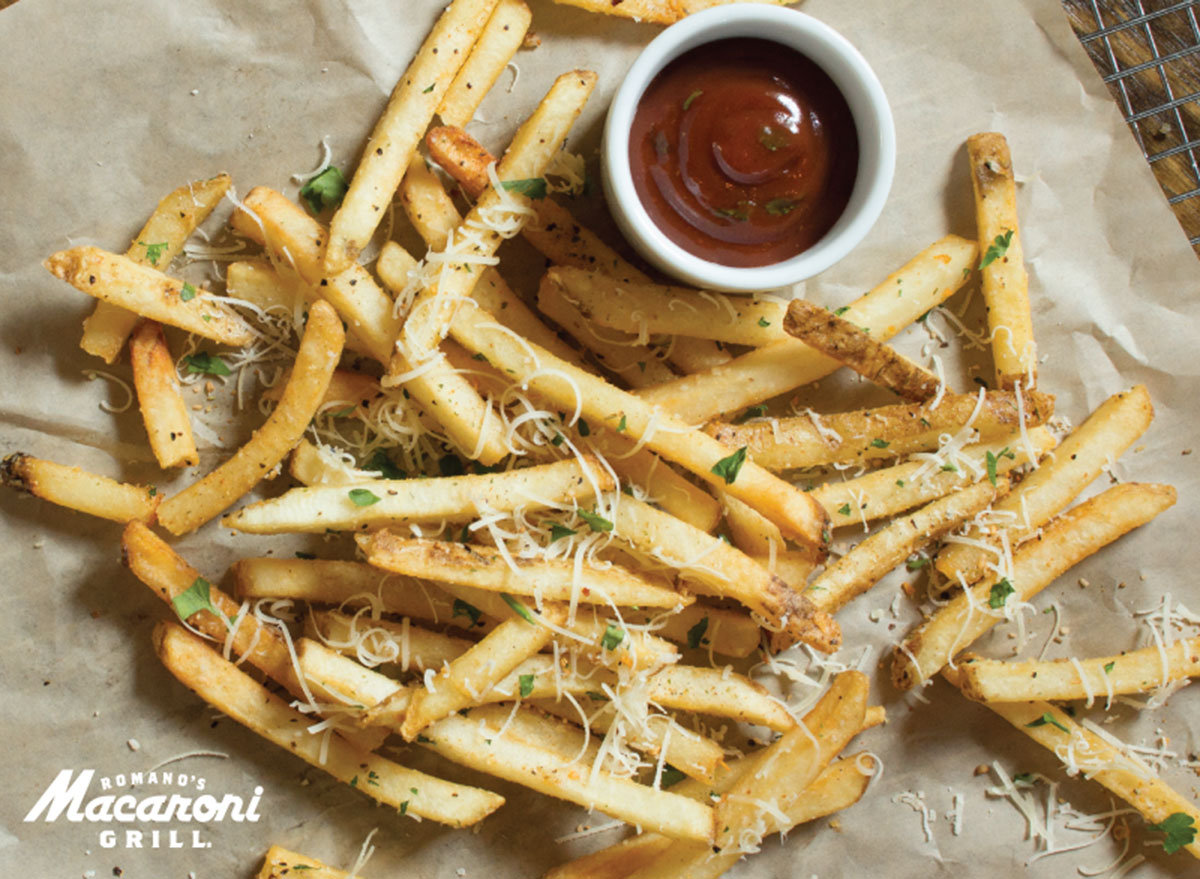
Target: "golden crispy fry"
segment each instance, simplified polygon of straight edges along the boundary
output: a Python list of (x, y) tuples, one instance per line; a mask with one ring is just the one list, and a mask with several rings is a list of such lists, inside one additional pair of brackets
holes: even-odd
[(129, 258), (89, 246), (82, 246), (52, 254), (43, 264), (54, 276), (71, 284), (82, 292), (145, 317), (176, 327), (211, 340), (234, 346), (249, 345), (254, 339), (254, 332), (231, 307), (217, 300), (209, 292), (168, 276), (152, 267), (143, 265)]
[(73, 467), (21, 453), (12, 453), (0, 462), (0, 482), (13, 489), (31, 494), (55, 504), (95, 516), (119, 522), (151, 522), (162, 499), (154, 487), (123, 483)]
[[(1018, 432), (991, 442), (963, 446), (953, 470), (940, 468), (932, 473), (926, 462), (916, 460), (878, 469), (860, 476), (844, 480), (836, 479), (815, 488), (811, 494), (826, 510), (835, 526), (882, 519), (916, 507), (966, 487), (986, 476), (990, 452), (998, 477), (1028, 462), (1028, 457)], [(1056, 440), (1046, 427), (1034, 427), (1027, 432), (1037, 458), (1054, 447)]]
[(739, 2), (765, 2), (777, 5), (789, 5), (792, 0), (621, 0), (617, 3), (607, 0), (554, 0), (559, 4), (577, 7), (592, 12), (630, 18), (640, 22), (650, 22), (664, 24), (674, 23), (692, 13), (715, 6)]
[[(1128, 756), (1115, 746), (1078, 723), (1060, 708), (1044, 701), (987, 702), (985, 705), (1017, 729), (1062, 759), (1064, 754), (1071, 754), (1071, 763), (1091, 778), (1138, 810), (1148, 824), (1159, 824), (1173, 814), (1182, 813), (1190, 817), (1195, 825), (1200, 825), (1200, 811), (1190, 799), (1179, 794), (1164, 782), (1144, 763)], [(961, 671), (947, 668), (941, 674), (955, 686), (961, 686)], [(1200, 841), (1195, 840), (1183, 847), (1200, 859)]]
[(786, 543), (779, 528), (748, 505), (718, 488), (714, 488), (723, 509), (725, 522), (729, 530), (734, 545), (749, 556), (770, 557), (786, 550)]
[(941, 386), (937, 376), (875, 339), (870, 334), (825, 308), (798, 299), (789, 304), (783, 324), (787, 334), (801, 340), (813, 348), (847, 366), (870, 381), (895, 392), (903, 399), (918, 402), (933, 399)]
[(199, 481), (164, 501), (159, 510), (159, 522), (176, 536), (191, 531), (208, 521), (253, 488), (300, 441), (325, 393), (341, 354), (344, 336), (340, 320), (333, 308), (324, 302), (317, 302), (310, 307), (308, 321), (291, 376), (279, 404), (250, 440), (229, 459)]
[(650, 680), (651, 700), (665, 707), (697, 713), (728, 717), (744, 722), (765, 726), (777, 731), (786, 731), (795, 728), (796, 721), (783, 705), (773, 697), (760, 685), (741, 675), (725, 673), (723, 669), (718, 669), (676, 664), (656, 672)]
[(322, 275), (334, 276), (348, 269), (366, 246), (381, 221), (420, 140), (496, 6), (497, 0), (454, 0), (442, 15), (397, 83), (386, 107), (373, 129), (341, 205), (332, 219), (330, 239), (325, 251)]
[(173, 675), (211, 705), (277, 745), (381, 803), (411, 814), (457, 827), (473, 825), (503, 804), (503, 797), (488, 791), (449, 782), (405, 767), (334, 737), (323, 750), (321, 736), (308, 733), (309, 719), (262, 686), (178, 624), (165, 622), (155, 628), (155, 648), (162, 662)]
[(264, 863), (255, 879), (294, 879), (298, 876), (302, 876), (306, 879), (354, 879), (350, 874), (302, 854), (290, 851), (273, 844), (264, 857)]
[[(1012, 514), (1013, 525), (1001, 526), (1011, 546), (1016, 546), (1037, 532), (1042, 525), (1063, 509), (1107, 467), (1111, 465), (1148, 427), (1153, 417), (1153, 408), (1145, 386), (1139, 385), (1128, 391), (1110, 397), (1081, 425), (1064, 440), (1051, 459), (1027, 476), (1010, 496), (997, 504), (997, 512)], [(966, 535), (973, 540), (989, 540), (997, 548), (991, 552), (976, 545), (951, 544), (939, 553), (936, 564), (939, 571), (954, 582), (960, 574), (970, 583), (984, 574), (988, 564), (1000, 556), (999, 534), (973, 529)]]
[(365, 709), (393, 697), (398, 691), (407, 689), (384, 675), (376, 673), (318, 641), (305, 637), (295, 643), (300, 671), (315, 698), (336, 704)]
[[(161, 200), (124, 255), (133, 260), (165, 271), (193, 231), (204, 222), (229, 188), (231, 180), (228, 174), (223, 173), (207, 180), (190, 182), (170, 193)], [(140, 317), (135, 312), (101, 300), (84, 323), (80, 346), (89, 353), (102, 358), (108, 363), (113, 364)]]
[(871, 588), (885, 575), (918, 550), (957, 527), (969, 517), (978, 513), (1009, 491), (1008, 478), (998, 477), (994, 485), (986, 480), (933, 502), (918, 510), (893, 520), (887, 525), (869, 536), (827, 568), (810, 586), (806, 594), (816, 607), (829, 613), (835, 613), (851, 600)]
[(462, 127), (471, 121), (477, 108), (522, 44), (531, 20), (531, 12), (523, 0), (499, 0), (470, 54), (445, 93), (437, 113), (445, 124)]
[(579, 458), (506, 472), (416, 480), (372, 480), (355, 489), (338, 486), (296, 488), (275, 499), (254, 503), (224, 518), (223, 525), (249, 533), (324, 532), (328, 530), (361, 530), (404, 523), (472, 519), (478, 515), (478, 504), (486, 503), (491, 510), (503, 511), (522, 506), (531, 511), (541, 508), (540, 498), (555, 501), (586, 501), (599, 492), (613, 490), (614, 484), (593, 457)]
[(969, 424), (985, 439), (1007, 434), (1017, 428), (1022, 410), (1027, 428), (1043, 424), (1053, 413), (1054, 396), (1034, 391), (1024, 396), (1020, 407), (1013, 392), (982, 392), (978, 395), (945, 395), (935, 408), (927, 404), (900, 404), (818, 417), (822, 429), (808, 415), (757, 420), (742, 424), (712, 423), (705, 431), (728, 447), (747, 447), (750, 457), (764, 467), (773, 471), (851, 462), (858, 463), (937, 449), (942, 434), (954, 434)]
[(130, 362), (139, 405), (151, 447), (160, 467), (165, 469), (178, 466), (193, 466), (199, 463), (186, 406), (180, 391), (174, 360), (170, 353), (160, 324), (154, 321), (143, 321), (130, 338)]
[(511, 565), (499, 551), (493, 547), (405, 537), (385, 529), (357, 537), (359, 546), (370, 563), (385, 570), (416, 577), (548, 600), (573, 601), (610, 606), (637, 606), (668, 608), (690, 604), (695, 598), (677, 592), (664, 580), (651, 578), (619, 565), (599, 565), (585, 562), (577, 569), (571, 559), (513, 558)]
[[(841, 365), (797, 340), (788, 339), (759, 348), (703, 373), (677, 379), (661, 386), (637, 392), (648, 403), (660, 405), (690, 423), (702, 422), (726, 414), (730, 415), (819, 379), (836, 370)], [(973, 265), (979, 251), (974, 242), (951, 235), (931, 245), (869, 292), (851, 304), (842, 317), (860, 327), (869, 328), (875, 338), (885, 342), (924, 313), (948, 299), (965, 283), (965, 271)], [(904, 296), (896, 295), (902, 284)]]
[(910, 634), (894, 653), (892, 680), (898, 689), (906, 690), (931, 678), (1004, 617), (1004, 606), (1027, 602), (1076, 563), (1149, 520), (1174, 504), (1177, 492), (1168, 485), (1126, 483), (1115, 486), (1069, 510), (1048, 524), (1036, 540), (1031, 540), (1014, 553), (1011, 579), (1003, 581), (997, 576), (989, 576), (956, 597)]
[(378, 659), (396, 666), (401, 672), (412, 671), (423, 672), (428, 668), (439, 669), (467, 651), (475, 642), (466, 639), (450, 636), (414, 625), (407, 618), (398, 622), (361, 613), (351, 615), (337, 611), (324, 611), (312, 609), (306, 620), (306, 635), (324, 645), (345, 655), (358, 657), (360, 644), (370, 653), (373, 661)]
[(744, 452), (735, 452), (736, 446), (726, 446), (599, 378), (578, 369), (535, 346), (516, 341), (508, 333), (498, 331), (490, 316), (464, 303), (452, 327), (453, 336), (469, 350), (486, 355), (490, 362), (556, 405), (614, 429), (624, 424), (627, 437), (644, 441), (646, 447), (713, 484), (723, 485), (729, 494), (748, 503), (785, 531), (786, 536), (814, 547), (819, 554), (826, 549), (828, 518), (822, 509), (806, 495), (751, 462), (742, 463)]
[(1006, 139), (999, 133), (979, 133), (968, 138), (967, 147), (976, 206), (976, 214), (981, 253), (982, 292), (986, 305), (998, 387), (1011, 389), (1018, 381), (1025, 390), (1036, 387), (1037, 352), (1033, 332), (1028, 286), (1017, 216), (1016, 190), (1011, 157)]
[(973, 657), (964, 660), (960, 667), (961, 675), (960, 688), (967, 697), (978, 701), (1007, 702), (1038, 700), (1068, 701), (1087, 700), (1089, 707), (1099, 695), (1111, 701), (1113, 695), (1150, 692), (1182, 678), (1200, 676), (1200, 637), (1178, 641), (1160, 650), (1156, 645), (1111, 656), (1073, 660), (1006, 662)]

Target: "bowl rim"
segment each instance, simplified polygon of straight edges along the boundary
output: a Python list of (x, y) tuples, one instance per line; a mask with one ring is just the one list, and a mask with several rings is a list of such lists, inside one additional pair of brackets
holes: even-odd
[[(734, 292), (751, 292), (784, 288), (816, 275), (838, 262), (863, 240), (881, 214), (893, 181), (897, 153), (894, 121), (884, 89), (866, 59), (842, 34), (810, 15), (790, 8), (745, 2), (700, 11), (667, 28), (642, 50), (613, 96), (603, 129), (602, 168), (611, 209), (624, 235), (643, 256), (665, 272), (693, 285)], [(735, 267), (705, 260), (671, 241), (651, 219), (634, 188), (628, 148), (631, 124), (641, 98), (651, 81), (665, 66), (687, 51), (708, 43), (738, 37), (769, 39), (803, 53), (829, 74), (849, 104), (859, 138), (859, 163), (849, 203), (831, 229), (814, 246), (784, 261), (757, 267)]]

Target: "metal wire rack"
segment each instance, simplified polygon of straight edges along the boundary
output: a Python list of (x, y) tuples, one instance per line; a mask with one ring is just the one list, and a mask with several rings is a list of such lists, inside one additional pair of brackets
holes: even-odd
[(1061, 0), (1074, 30), (1114, 97), (1198, 256), (1200, 252), (1200, 49), (1200, 0)]

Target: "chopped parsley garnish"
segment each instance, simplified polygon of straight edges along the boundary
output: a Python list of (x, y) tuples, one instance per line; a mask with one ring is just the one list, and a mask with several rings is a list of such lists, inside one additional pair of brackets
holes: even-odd
[(373, 505), (380, 502), (381, 498), (369, 490), (361, 488), (350, 489), (348, 495), (352, 503), (358, 507), (365, 507)]
[(1032, 783), (1033, 779), (1033, 774), (1029, 772), (1022, 772), (1014, 775), (1012, 779), (1016, 783)]
[(592, 531), (599, 532), (609, 532), (613, 531), (614, 526), (612, 522), (601, 516), (593, 512), (580, 509), (576, 511), (582, 520), (588, 524)]
[(1025, 725), (1027, 728), (1034, 728), (1049, 725), (1053, 726), (1064, 732), (1069, 734), (1070, 730), (1053, 716), (1052, 712), (1044, 712), (1041, 717)]
[(1115, 661), (1110, 661), (1103, 666), (1104, 673), (1107, 674), (1111, 673), (1115, 665)]
[(670, 764), (665, 764), (660, 777), (660, 788), (665, 789), (677, 784), (687, 776), (684, 773)]
[(576, 530), (569, 528), (558, 523), (551, 523), (551, 535), (550, 544), (564, 538), (573, 536), (577, 534)]
[(776, 198), (768, 201), (764, 206), (767, 213), (773, 216), (786, 216), (800, 204), (797, 200), (788, 198)]
[(605, 632), (601, 639), (601, 645), (606, 650), (611, 651), (617, 648), (624, 640), (626, 635), (625, 630), (611, 622), (608, 622)]
[(432, 83), (428, 86), (422, 90), (422, 94), (426, 94), (430, 93), (434, 90), (436, 83)]
[(987, 249), (979, 265), (979, 269), (983, 269), (998, 259), (1003, 258), (1010, 246), (1015, 231), (1010, 229), (996, 236), (993, 242)]
[(695, 90), (684, 100), (682, 107), (684, 111), (687, 111), (697, 98), (703, 94), (703, 90)]
[(501, 597), (510, 608), (528, 623), (533, 624), (536, 622), (534, 615), (524, 604), (506, 592), (501, 592)]
[(302, 551), (296, 551), (294, 556), (298, 559), (307, 560), (314, 560), (317, 558), (314, 554)]
[(210, 354), (206, 351), (200, 351), (194, 354), (185, 356), (183, 360), (186, 371), (190, 374), (204, 374), (222, 376), (232, 375), (228, 366), (219, 356)]
[(399, 811), (399, 815), (406, 815), (409, 804), (409, 800), (405, 800), (400, 804)]
[(577, 422), (577, 429), (581, 437), (588, 437), (590, 434), (590, 427), (584, 419), (580, 418)]
[(163, 253), (169, 246), (169, 242), (163, 242), (151, 243), (139, 241), (138, 244), (146, 248), (146, 258), (152, 265), (156, 266)]
[(197, 292), (195, 287), (191, 283), (184, 282), (181, 290), (180, 297), (181, 301), (186, 302), (190, 301), (195, 297)]
[(1003, 578), (991, 587), (988, 602), (990, 608), (995, 609), (1001, 608), (1006, 604), (1008, 597), (1014, 593), (1015, 589), (1007, 578)]
[(405, 479), (406, 475), (404, 471), (397, 467), (392, 461), (383, 449), (377, 449), (368, 464), (366, 469), (378, 472), (386, 479)]
[(746, 409), (739, 418), (735, 420), (734, 424), (741, 424), (753, 418), (763, 417), (767, 411), (767, 406), (764, 404), (757, 404)]
[(546, 179), (539, 177), (502, 181), (502, 186), (505, 190), (515, 192), (535, 200), (544, 199), (547, 195), (548, 189)]
[(842, 306), (832, 311), (835, 316), (840, 316), (846, 313), (850, 308), (850, 306)]
[(535, 674), (524, 674), (519, 676), (519, 691), (521, 698), (526, 698), (533, 692), (535, 680)]
[(930, 564), (930, 560), (928, 557), (920, 556), (911, 556), (906, 561), (906, 569), (909, 571), (916, 571), (925, 568)]
[(556, 433), (554, 437), (551, 441), (551, 445), (556, 447), (561, 446), (564, 441), (564, 438), (562, 434)]
[(890, 442), (880, 438), (872, 439), (870, 444), (873, 448), (884, 449), (888, 448)]
[(940, 469), (944, 472), (959, 472), (957, 467), (954, 463), (947, 462), (942, 465)]
[(986, 454), (986, 461), (987, 475), (990, 482), (994, 487), (997, 483), (997, 463), (1000, 458), (1008, 457), (1011, 460), (1015, 460), (1015, 454), (1006, 447), (998, 454), (994, 454), (989, 450)]
[(340, 205), (348, 189), (348, 185), (340, 170), (334, 166), (330, 166), (308, 181), (300, 190), (300, 196), (308, 205), (313, 214), (318, 214), (327, 208), (335, 208)]
[(849, 516), (851, 512), (850, 504), (847, 502), (837, 509), (837, 512), (841, 515), (845, 516)]
[(749, 220), (749, 213), (744, 209), (739, 207), (737, 208), (720, 208), (715, 210), (714, 213), (720, 216), (735, 220), (739, 222), (743, 222)]
[(743, 446), (730, 455), (719, 460), (711, 469), (712, 473), (722, 478), (727, 485), (735, 481), (746, 459), (747, 447)]
[(210, 594), (211, 584), (202, 577), (197, 577), (189, 588), (172, 598), (172, 605), (181, 620), (185, 621), (198, 611), (207, 610), (220, 618), (222, 615), (212, 603)]
[(151, 486), (148, 490), (148, 496), (152, 498), (157, 495), (157, 489), (155, 486)]
[(593, 701), (601, 702), (605, 702), (609, 701), (607, 696), (603, 693), (598, 691), (586, 691), (586, 695)]
[(625, 414), (622, 414), (616, 429), (618, 433), (619, 432), (624, 432), (627, 428), (627, 418)]
[(709, 624), (709, 617), (706, 616), (688, 630), (687, 635), (687, 643), (689, 648), (696, 649), (702, 644)]
[(471, 628), (480, 624), (481, 611), (474, 606), (460, 599), (455, 599), (452, 606), (452, 618), (462, 615), (468, 617)]
[(1196, 829), (1193, 817), (1183, 812), (1174, 812), (1160, 823), (1147, 825), (1148, 829), (1165, 833), (1164, 852), (1168, 854), (1173, 854), (1181, 848), (1194, 843), (1196, 836)]
[(770, 326), (770, 321), (769, 321), (762, 317), (760, 317), (757, 322), (757, 326), (765, 328)]

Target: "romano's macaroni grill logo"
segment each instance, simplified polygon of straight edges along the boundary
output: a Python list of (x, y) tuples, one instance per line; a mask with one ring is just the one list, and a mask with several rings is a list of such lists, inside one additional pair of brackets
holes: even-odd
[(95, 770), (87, 769), (77, 772), (64, 768), (51, 782), (24, 818), (25, 822), (55, 822), (62, 818), (69, 822), (120, 826), (98, 830), (98, 843), (103, 848), (158, 848), (192, 849), (212, 847), (200, 828), (188, 827), (193, 824), (207, 825), (218, 821), (257, 822), (260, 818), (258, 810), (263, 788), (257, 785), (249, 797), (228, 793), (217, 795), (206, 791), (208, 781), (201, 775), (163, 771), (131, 772), (96, 778)]

